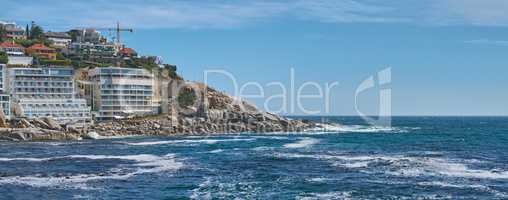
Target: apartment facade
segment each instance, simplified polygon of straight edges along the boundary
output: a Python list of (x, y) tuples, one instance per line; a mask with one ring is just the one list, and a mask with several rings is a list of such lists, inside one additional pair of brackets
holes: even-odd
[(6, 33), (2, 37), (6, 39), (22, 39), (26, 38), (25, 30), (18, 26), (16, 23), (12, 22), (6, 22), (0, 21), (0, 27), (2, 27), (5, 31)]
[(46, 38), (52, 42), (52, 47), (59, 48), (57, 49), (67, 48), (70, 44), (72, 41), (72, 39), (70, 35), (65, 32), (48, 32), (44, 34)]
[(74, 55), (83, 55), (93, 57), (114, 57), (116, 56), (118, 51), (118, 47), (115, 45), (110, 43), (104, 44), (96, 44), (87, 42), (85, 43), (71, 43), (69, 50), (70, 50), (69, 54)]
[(76, 97), (74, 87), (74, 69), (66, 67), (60, 67), (58, 68), (9, 68), (9, 86), (13, 97), (12, 102), (18, 104), (21, 109), (24, 116), (29, 118), (50, 117), (61, 123), (91, 123), (90, 107), (86, 106), (86, 99)]
[(7, 79), (7, 66), (3, 64), (0, 64), (0, 105), (6, 119), (10, 119), (11, 117), (11, 109), (10, 96), (8, 92), (6, 91), (7, 83), (6, 85)]
[(153, 93), (154, 78), (153, 74), (144, 69), (134, 68), (106, 67), (102, 68), (97, 68), (93, 69), (88, 72), (89, 78), (91, 85), (90, 95), (92, 107), (92, 110), (97, 113), (95, 117), (99, 120), (105, 120), (120, 119), (132, 116), (139, 116), (157, 114), (159, 109), (157, 105), (153, 102), (154, 91)]
[(75, 35), (75, 37), (73, 42), (84, 43), (90, 43), (97, 44), (102, 42), (105, 40), (103, 36), (97, 30), (93, 29), (72, 29), (74, 30), (70, 30), (70, 33), (74, 35)]
[(29, 56), (8, 56), (8, 63), (7, 63), (9, 67), (24, 67), (31, 66), (33, 63), (33, 57)]

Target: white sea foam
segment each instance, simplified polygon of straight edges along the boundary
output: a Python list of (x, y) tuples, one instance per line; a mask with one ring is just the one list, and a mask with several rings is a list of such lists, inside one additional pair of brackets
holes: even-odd
[(286, 140), (290, 139), (289, 137), (279, 136), (275, 136), (271, 135), (261, 136), (257, 135), (255, 136), (248, 136), (250, 137), (258, 139), (265, 139), (280, 140)]
[(209, 191), (204, 190), (212, 185), (212, 181), (210, 177), (207, 177), (206, 180), (199, 184), (198, 187), (193, 190), (192, 189), (192, 193), (189, 198), (192, 199), (212, 199), (211, 192)]
[(437, 158), (423, 158), (419, 159), (413, 159), (413, 164), (414, 163), (412, 167), (406, 167), (396, 171), (390, 173), (394, 175), (407, 176), (416, 176), (427, 175), (438, 176), (442, 175), (447, 176), (469, 178), (501, 179), (508, 179), (508, 171), (499, 170), (493, 169), (494, 170), (473, 169), (469, 168), (466, 164), (456, 162), (445, 159)]
[(312, 178), (306, 179), (307, 181), (312, 182), (317, 182), (322, 183), (324, 182), (336, 180), (335, 179), (331, 179), (322, 177), (318, 177), (316, 178)]
[(421, 182), (417, 183), (418, 185), (423, 186), (437, 186), (442, 187), (461, 188), (466, 188), (481, 189), (483, 190), (489, 188), (486, 186), (481, 185), (457, 184), (447, 182), (437, 181), (432, 181), (430, 182)]
[(33, 144), (47, 145), (52, 146), (58, 146), (71, 145), (75, 145), (86, 144), (90, 142), (86, 140), (80, 140), (78, 141), (73, 141), (57, 142), (53, 141), (37, 142), (30, 142)]
[(317, 122), (316, 127), (306, 130), (306, 132), (321, 133), (328, 133), (332, 132), (345, 133), (376, 133), (380, 132), (399, 133), (405, 133), (409, 131), (410, 130), (416, 130), (420, 128), (418, 127), (384, 127), (380, 126), (358, 125), (344, 125), (329, 123), (331, 124), (324, 124), (318, 123)]
[(71, 158), (72, 159), (91, 159), (95, 160), (100, 159), (116, 159), (131, 160), (141, 162), (156, 160), (160, 158), (161, 157), (149, 154), (140, 154), (138, 155), (114, 156), (112, 155), (77, 155), (59, 156), (55, 157), (39, 158), (32, 158), (28, 157), (22, 158), (0, 158), (0, 161), (22, 161), (39, 162), (52, 160), (63, 159)]
[(54, 177), (34, 176), (18, 176), (4, 177), (0, 178), (0, 184), (6, 184), (25, 185), (33, 187), (58, 187), (67, 188), (86, 189), (90, 189), (85, 183), (91, 181), (103, 180), (108, 179), (126, 179), (136, 174), (132, 171), (131, 173), (119, 174), (112, 174), (108, 175), (100, 174), (80, 174), (69, 176)]
[(247, 141), (252, 141), (256, 139), (254, 138), (232, 138), (230, 139), (208, 139), (188, 140), (173, 140), (155, 141), (145, 142), (125, 143), (125, 144), (137, 146), (150, 146), (155, 145), (174, 144), (191, 144), (195, 143), (214, 144), (222, 142), (226, 142)]
[(294, 199), (303, 200), (319, 200), (324, 199), (322, 200), (337, 199), (345, 200), (353, 198), (352, 197), (352, 192), (350, 191), (346, 192), (338, 192), (318, 193), (310, 193), (300, 196), (298, 196)]
[(490, 187), (482, 185), (474, 184), (459, 184), (446, 182), (438, 181), (433, 181), (431, 182), (422, 182), (418, 183), (418, 185), (425, 186), (433, 186), (449, 188), (468, 189), (478, 190), (479, 191), (491, 193), (499, 197), (508, 197), (508, 194), (490, 188)]
[[(262, 182), (251, 181), (247, 182), (242, 181), (246, 179), (241, 175), (237, 175), (234, 179), (227, 179), (225, 180), (220, 177), (206, 177), (204, 181), (199, 184), (192, 192), (189, 197), (189, 199), (248, 199), (267, 199), (265, 198), (261, 198), (258, 196), (264, 192), (261, 188), (256, 186)], [(239, 189), (240, 186), (243, 189)]]
[(221, 153), (225, 151), (222, 149), (215, 149), (217, 150), (212, 150), (207, 153)]
[(143, 137), (143, 135), (120, 135), (118, 136), (101, 136), (100, 139), (117, 139), (130, 138)]
[[(94, 174), (76, 174), (65, 176), (42, 176), (38, 175), (28, 176), (14, 176), (0, 177), (0, 184), (9, 184), (26, 185), (34, 187), (64, 187), (84, 189), (88, 189), (86, 183), (92, 181), (111, 179), (127, 179), (133, 176), (146, 173), (157, 173), (167, 171), (174, 171), (183, 167), (183, 163), (176, 160), (175, 155), (171, 154), (163, 156), (159, 156), (147, 154), (142, 154), (138, 155), (113, 156), (109, 155), (72, 155), (68, 156), (45, 158), (36, 161), (61, 159), (65, 158), (78, 159), (91, 159), (95, 160), (114, 159), (129, 160), (137, 162), (126, 168), (119, 168), (111, 169), (107, 171)], [(25, 160), (33, 160), (29, 159), (25, 158)]]
[(302, 138), (298, 141), (294, 143), (285, 144), (284, 147), (287, 148), (303, 148), (311, 146), (320, 142), (320, 140), (318, 139), (306, 137), (304, 138)]
[(258, 147), (252, 148), (253, 151), (264, 151), (276, 149), (273, 147), (264, 146), (260, 146)]
[(0, 161), (6, 162), (9, 161), (23, 161), (36, 162), (40, 162), (49, 160), (52, 158), (0, 158)]
[[(335, 155), (319, 154), (301, 154), (281, 153), (275, 155), (279, 157), (290, 158), (305, 158), (329, 161), (333, 166), (337, 166), (349, 168), (364, 168), (369, 167), (370, 164), (380, 164), (388, 166), (388, 169), (382, 168), (383, 172), (391, 175), (402, 176), (443, 176), (467, 178), (500, 179), (508, 179), (508, 171), (497, 169), (486, 170), (484, 169), (471, 169), (466, 163), (471, 163), (466, 160), (454, 160), (442, 158), (413, 157), (397, 155), (382, 155), (360, 156)], [(374, 166), (369, 170), (375, 170)]]

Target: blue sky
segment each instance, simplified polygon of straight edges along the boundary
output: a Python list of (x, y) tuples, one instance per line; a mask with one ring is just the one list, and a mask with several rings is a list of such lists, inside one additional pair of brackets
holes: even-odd
[[(355, 115), (354, 102), (355, 90), (364, 79), (389, 66), (392, 71), (392, 82), (389, 86), (392, 90), (392, 112), (396, 115), (508, 115), (508, 0), (413, 0), (401, 1), (347, 0), (327, 1), (283, 0), (267, 1), (262, 0), (242, 1), (165, 1), (159, 0), (137, 1), (103, 1), (99, 0), (77, 1), (50, 0), (46, 1), (26, 1), (2, 0), (3, 11), (0, 15), (0, 20), (12, 20), (22, 24), (34, 20), (48, 30), (63, 30), (76, 27), (111, 27), (117, 21), (136, 30), (123, 36), (128, 45), (137, 49), (142, 54), (162, 56), (166, 62), (178, 65), (180, 71), (187, 79), (203, 81), (203, 71), (210, 69), (222, 69), (232, 73), (240, 84), (255, 80), (265, 87), (267, 94), (277, 94), (277, 88), (264, 86), (269, 82), (279, 81), (288, 86), (290, 68), (295, 70), (295, 82), (297, 86), (307, 81), (315, 81), (321, 85), (336, 81), (340, 84), (331, 91), (331, 112), (324, 112), (323, 101), (304, 101), (306, 107), (322, 110), (321, 114), (338, 115)], [(373, 114), (377, 113), (378, 87), (361, 95), (359, 102), (362, 112)], [(217, 76), (210, 79), (211, 85), (229, 92), (233, 91), (230, 80)], [(250, 99), (261, 107), (266, 99)], [(303, 114), (299, 111), (283, 110), (284, 114)], [(270, 106), (277, 107), (281, 102), (271, 101)]]

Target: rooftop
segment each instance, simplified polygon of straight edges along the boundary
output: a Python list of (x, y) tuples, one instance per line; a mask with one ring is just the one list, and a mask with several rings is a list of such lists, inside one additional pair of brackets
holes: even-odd
[(71, 36), (65, 32), (48, 32), (43, 35), (47, 36), (45, 37), (56, 38), (71, 39)]
[(125, 48), (121, 49), (119, 53), (124, 54), (136, 54), (136, 51), (134, 49), (130, 48)]
[(48, 47), (43, 44), (42, 44), (38, 43), (40, 44), (35, 44), (29, 47), (29, 49), (44, 50), (55, 50), (53, 49)]
[(0, 43), (0, 47), (5, 48), (24, 48), (24, 47), (18, 44), (13, 41), (6, 41), (2, 43)]

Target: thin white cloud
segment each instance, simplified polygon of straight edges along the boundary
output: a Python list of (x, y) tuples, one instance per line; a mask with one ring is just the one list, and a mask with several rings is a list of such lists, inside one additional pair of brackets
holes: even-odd
[(298, 10), (299, 16), (304, 19), (311, 20), (317, 20), (331, 23), (336, 22), (341, 23), (364, 22), (396, 22), (407, 21), (403, 18), (398, 16), (393, 16), (385, 15), (389, 12), (395, 10), (395, 8), (385, 5), (381, 5), (360, 3), (360, 1), (348, 0), (337, 1), (317, 0), (309, 1), (303, 0), (296, 3), (293, 10)]
[(476, 40), (472, 40), (464, 41), (464, 43), (471, 44), (488, 45), (506, 46), (508, 46), (508, 41), (506, 40), (496, 40), (482, 39), (478, 39)]
[(34, 20), (46, 26), (67, 28), (86, 25), (96, 27), (109, 27), (119, 20), (126, 25), (138, 28), (232, 28), (271, 20), (288, 19), (311, 21), (316, 21), (324, 23), (401, 23), (439, 25), (487, 25), (508, 26), (508, 0), (410, 0), (406, 1), (394, 0), (375, 1), (371, 0), (258, 0), (243, 1), (223, 0), (205, 0), (201, 1), (183, 0), (61, 0), (47, 0), (43, 1), (35, 0), (3, 0), (2, 5), (3, 9), (0, 15), (0, 19), (8, 20), (27, 21)]
[(442, 20), (444, 22), (449, 22), (455, 24), (484, 25), (483, 26), (508, 26), (508, 1), (504, 0), (446, 0), (444, 1), (437, 1), (435, 4), (439, 6), (437, 10), (441, 12), (441, 13), (436, 14), (436, 19)]

